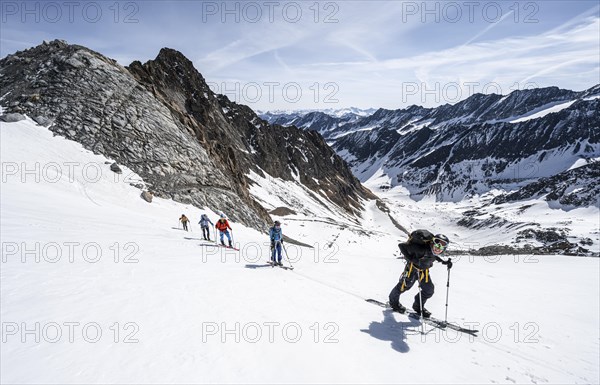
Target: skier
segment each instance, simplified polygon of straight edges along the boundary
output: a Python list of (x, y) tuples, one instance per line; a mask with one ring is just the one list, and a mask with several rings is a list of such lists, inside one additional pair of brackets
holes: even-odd
[(225, 214), (221, 213), (220, 218), (217, 222), (215, 226), (220, 232), (220, 239), (221, 245), (225, 246), (224, 239), (222, 237), (227, 236), (229, 243), (229, 247), (233, 248), (231, 237), (228, 230), (232, 230), (226, 218)]
[[(270, 230), (271, 252), (271, 260), (274, 265), (282, 266), (282, 251), (283, 239), (281, 225), (279, 221), (275, 221), (273, 226)], [(277, 259), (275, 258), (277, 253)]]
[(183, 225), (184, 230), (187, 231), (188, 231), (188, 222), (189, 220), (183, 213), (179, 219), (179, 220)]
[(210, 232), (209, 223), (211, 227), (212, 226), (215, 225), (210, 220), (206, 214), (202, 214), (199, 223), (201, 227), (204, 240), (206, 240), (210, 241)]
[(438, 261), (450, 268), (453, 266), (450, 260), (444, 261), (440, 257), (446, 249), (449, 242), (448, 238), (442, 234), (434, 235), (426, 230), (415, 230), (410, 236), (407, 242), (398, 245), (407, 263), (398, 283), (392, 290), (389, 295), (389, 303), (393, 310), (402, 313), (407, 310), (399, 301), (400, 294), (410, 289), (418, 279), (419, 281), (421, 297), (418, 293), (414, 299), (413, 310), (425, 318), (429, 318), (431, 314), (424, 306), (426, 301), (434, 294), (434, 285), (429, 274), (429, 270), (432, 266), (434, 261)]

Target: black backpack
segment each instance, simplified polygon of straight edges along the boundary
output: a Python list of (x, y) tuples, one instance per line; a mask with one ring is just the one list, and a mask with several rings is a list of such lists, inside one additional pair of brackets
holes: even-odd
[(414, 244), (423, 245), (427, 245), (431, 243), (434, 237), (434, 234), (433, 234), (427, 230), (421, 229), (412, 232), (409, 236), (407, 243)]

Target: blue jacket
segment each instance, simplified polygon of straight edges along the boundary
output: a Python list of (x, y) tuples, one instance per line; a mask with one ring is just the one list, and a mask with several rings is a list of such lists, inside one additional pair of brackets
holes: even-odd
[(278, 228), (274, 226), (270, 230), (270, 240), (273, 242), (281, 241), (282, 239), (282, 231), (280, 227)]
[(209, 227), (209, 222), (212, 227), (213, 224), (207, 216), (208, 215), (204, 214), (201, 217), (201, 221), (200, 219), (199, 224), (203, 227)]

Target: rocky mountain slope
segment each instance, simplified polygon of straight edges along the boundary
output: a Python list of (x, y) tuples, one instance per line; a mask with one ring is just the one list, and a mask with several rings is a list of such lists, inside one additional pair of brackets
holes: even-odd
[[(330, 134), (327, 138), (338, 153), (349, 162), (354, 172), (363, 182), (374, 177), (389, 176), (389, 187), (400, 185), (405, 186), (416, 199), (433, 194), (440, 201), (455, 201), (496, 189), (507, 191), (522, 187), (541, 178), (547, 178), (567, 171), (575, 165), (582, 166), (600, 157), (600, 85), (583, 92), (564, 90), (555, 87), (517, 91), (505, 96), (477, 94), (456, 104), (430, 108), (415, 106), (398, 110), (380, 109), (372, 115), (347, 122), (330, 116), (305, 127)], [(330, 127), (337, 127), (333, 133)]]
[(0, 61), (1, 104), (7, 113), (27, 114), (59, 135), (78, 141), (88, 149), (116, 160), (140, 175), (156, 195), (224, 212), (234, 219), (256, 228), (264, 229), (270, 218), (267, 212), (249, 193), (251, 181), (247, 176), (250, 172), (299, 183), (321, 197), (324, 204), (337, 206), (341, 212), (351, 216), (356, 215), (361, 207), (361, 199), (374, 197), (351, 173), (344, 161), (329, 148), (319, 134), (290, 127), (273, 126), (262, 120), (247, 107), (230, 102), (226, 97), (214, 94), (191, 62), (180, 53), (170, 49), (162, 49), (156, 59), (143, 64), (136, 61), (126, 68), (108, 58), (84, 47), (59, 41), (53, 41), (6, 57)]

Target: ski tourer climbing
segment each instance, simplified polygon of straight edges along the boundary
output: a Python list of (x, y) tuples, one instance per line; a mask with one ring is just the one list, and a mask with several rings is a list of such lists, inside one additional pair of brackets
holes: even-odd
[(210, 241), (210, 230), (209, 223), (211, 227), (212, 226), (215, 225), (210, 220), (206, 214), (202, 214), (201, 217), (200, 221), (198, 223), (201, 227), (204, 240), (206, 240)]
[(233, 247), (232, 240), (231, 236), (228, 230), (232, 230), (226, 218), (225, 214), (221, 214), (220, 217), (215, 226), (220, 232), (220, 239), (221, 245), (225, 246), (224, 240), (224, 236), (228, 237), (229, 247)]
[(269, 233), (270, 235), (270, 239), (271, 259), (272, 263), (277, 265), (282, 266), (282, 253), (283, 237), (282, 233), (281, 224), (279, 221), (275, 221), (273, 227), (272, 226)]
[(418, 279), (419, 282), (420, 292), (414, 297), (413, 310), (418, 313), (424, 318), (428, 318), (431, 314), (424, 306), (426, 301), (434, 295), (434, 286), (429, 271), (435, 261), (440, 262), (445, 265), (450, 269), (453, 266), (450, 260), (444, 261), (440, 257), (445, 251), (449, 243), (449, 239), (445, 235), (441, 234), (434, 235), (430, 232), (426, 230), (416, 230), (411, 233), (407, 242), (398, 244), (400, 250), (407, 262), (404, 270), (397, 285), (393, 288), (389, 295), (389, 303), (393, 310), (402, 313), (406, 312), (406, 308), (399, 302), (399, 298), (402, 293), (409, 290)]
[(183, 213), (179, 219), (179, 220), (182, 224), (185, 231), (188, 231), (188, 224), (189, 220)]

